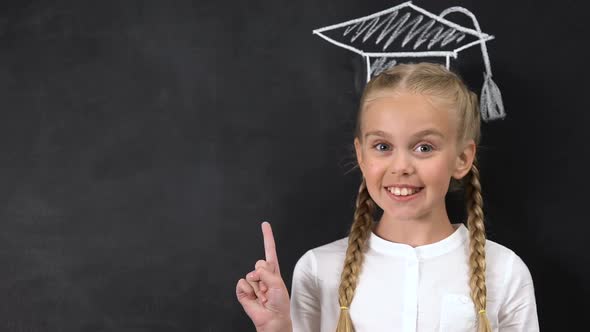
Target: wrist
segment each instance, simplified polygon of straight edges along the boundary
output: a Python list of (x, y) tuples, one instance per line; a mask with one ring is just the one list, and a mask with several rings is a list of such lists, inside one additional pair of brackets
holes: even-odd
[(287, 332), (291, 332), (293, 331), (292, 324), (291, 320), (289, 320), (285, 326), (285, 330), (283, 331)]
[(269, 324), (268, 326), (260, 327), (255, 330), (258, 332), (292, 332), (293, 330), (292, 325), (292, 321), (289, 319), (276, 324)]

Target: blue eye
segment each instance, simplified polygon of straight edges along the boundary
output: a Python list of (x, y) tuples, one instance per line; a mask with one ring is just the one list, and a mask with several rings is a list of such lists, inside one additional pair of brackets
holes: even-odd
[(417, 147), (418, 152), (428, 153), (433, 151), (433, 147), (429, 144), (422, 144)]
[(377, 151), (385, 151), (389, 150), (389, 146), (386, 144), (382, 143), (378, 143), (373, 146)]

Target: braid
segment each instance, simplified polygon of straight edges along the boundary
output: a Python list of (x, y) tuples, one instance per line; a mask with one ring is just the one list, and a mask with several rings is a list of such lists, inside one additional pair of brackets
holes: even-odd
[(356, 207), (354, 215), (354, 220), (352, 224), (348, 240), (348, 244), (339, 289), (339, 301), (341, 308), (340, 315), (336, 332), (353, 332), (354, 330), (348, 309), (353, 299), (359, 275), (362, 267), (366, 245), (370, 235), (373, 223), (373, 214), (375, 210), (375, 204), (371, 198), (367, 189), (366, 183), (363, 177), (356, 202)]
[(468, 226), (470, 237), (470, 252), (469, 263), (471, 271), (470, 276), (470, 280), (471, 296), (479, 316), (478, 332), (491, 332), (490, 324), (486, 312), (486, 297), (487, 293), (485, 277), (486, 268), (485, 253), (485, 246), (486, 240), (483, 210), (483, 201), (481, 191), (481, 185), (479, 179), (479, 172), (474, 159), (470, 174), (470, 179), (467, 185), (467, 192)]

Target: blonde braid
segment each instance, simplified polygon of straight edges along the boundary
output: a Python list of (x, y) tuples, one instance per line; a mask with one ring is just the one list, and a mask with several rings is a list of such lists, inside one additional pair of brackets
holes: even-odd
[(359, 274), (360, 274), (364, 258), (364, 253), (372, 229), (373, 221), (373, 214), (375, 210), (375, 204), (371, 198), (367, 189), (365, 181), (363, 177), (359, 190), (356, 202), (356, 207), (354, 215), (354, 220), (352, 224), (348, 240), (348, 244), (339, 289), (339, 301), (341, 308), (340, 315), (336, 332), (353, 332), (354, 328), (349, 313), (349, 308), (354, 296)]
[(486, 311), (486, 298), (487, 294), (485, 274), (486, 270), (485, 251), (486, 236), (485, 231), (483, 209), (483, 201), (481, 193), (481, 185), (479, 179), (479, 172), (474, 159), (470, 174), (470, 180), (467, 185), (467, 190), (466, 194), (468, 213), (468, 228), (470, 236), (470, 255), (469, 259), (470, 269), (470, 280), (471, 296), (479, 315), (478, 324), (478, 332), (492, 332)]

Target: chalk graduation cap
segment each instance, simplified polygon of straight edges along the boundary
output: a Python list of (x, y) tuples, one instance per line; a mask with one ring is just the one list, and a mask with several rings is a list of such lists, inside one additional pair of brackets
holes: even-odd
[[(474, 46), (480, 46), (485, 67), (484, 80), (480, 100), (480, 112), (484, 121), (505, 118), (505, 113), (500, 90), (493, 80), (490, 62), (487, 51), (486, 42), (495, 37), (482, 32), (474, 14), (462, 7), (451, 7), (436, 15), (417, 6), (408, 1), (394, 7), (370, 15), (314, 30), (312, 32), (333, 44), (354, 52), (363, 56), (366, 62), (367, 74), (367, 82), (375, 75), (396, 64), (399, 58), (421, 58), (440, 57), (445, 58), (448, 70), (451, 58), (456, 59), (460, 52)], [(462, 26), (445, 18), (450, 13), (461, 13), (470, 18), (473, 24), (472, 28)]]

